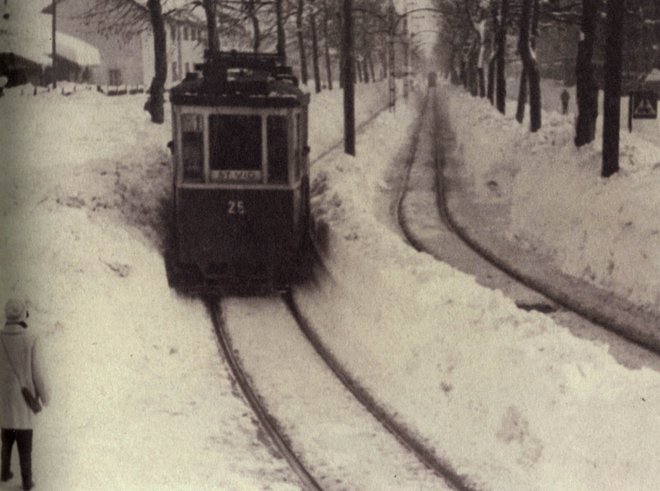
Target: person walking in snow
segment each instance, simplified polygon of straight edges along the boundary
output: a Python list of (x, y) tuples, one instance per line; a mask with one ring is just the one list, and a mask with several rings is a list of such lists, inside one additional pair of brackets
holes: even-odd
[(0, 332), (0, 414), (1, 441), (2, 439), (0, 480), (4, 482), (10, 480), (13, 476), (11, 469), (11, 458), (13, 443), (17, 443), (23, 490), (33, 489), (31, 453), (33, 438), (33, 415), (39, 408), (31, 409), (23, 393), (27, 388), (39, 404), (47, 405), (49, 401), (48, 389), (45, 382), (37, 336), (28, 330), (27, 318), (29, 314), (24, 303), (16, 299), (9, 299), (5, 307), (5, 326)]

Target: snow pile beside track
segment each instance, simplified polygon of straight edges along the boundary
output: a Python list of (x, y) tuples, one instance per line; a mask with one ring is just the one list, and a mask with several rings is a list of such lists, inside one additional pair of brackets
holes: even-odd
[(485, 101), (453, 90), (450, 99), (451, 124), (456, 133), (466, 168), (472, 173), (474, 191), (482, 202), (507, 202), (511, 208), (510, 227), (503, 233), (522, 246), (533, 248), (553, 259), (558, 267), (567, 274), (590, 282), (637, 304), (660, 309), (660, 213), (660, 148), (634, 134), (621, 133), (621, 171), (607, 180), (601, 177), (601, 136), (592, 144), (579, 149), (574, 146), (573, 115), (562, 116), (555, 112), (543, 113), (543, 128), (535, 134), (529, 133), (528, 122), (520, 126), (512, 115), (502, 116)]
[(386, 178), (391, 166), (402, 166), (400, 149), (407, 141), (401, 131), (406, 125), (410, 134), (414, 111), (398, 105), (396, 114), (383, 115), (358, 143), (358, 159), (337, 153), (318, 163), (315, 169), (313, 208), (327, 275), (320, 273), (313, 286), (298, 289), (294, 295), (322, 341), (363, 386), (428, 447), (447, 462), (469, 483), (483, 490), (584, 489), (651, 489), (660, 474), (655, 462), (660, 440), (657, 418), (660, 377), (652, 369), (630, 370), (618, 364), (603, 347), (576, 339), (542, 314), (520, 311), (504, 294), (478, 286), (474, 279), (407, 246), (399, 236), (375, 218), (378, 209), (386, 205)]

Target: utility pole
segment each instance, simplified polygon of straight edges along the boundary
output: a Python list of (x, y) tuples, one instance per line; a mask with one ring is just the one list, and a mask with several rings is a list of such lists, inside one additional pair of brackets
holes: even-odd
[(56, 74), (56, 12), (57, 0), (53, 0), (52, 5), (52, 67), (53, 89), (56, 89), (57, 85)]
[(353, 34), (353, 0), (343, 0), (343, 43), (344, 81), (343, 85), (344, 117), (345, 149), (345, 153), (356, 156), (355, 143), (355, 109), (354, 78), (354, 57)]

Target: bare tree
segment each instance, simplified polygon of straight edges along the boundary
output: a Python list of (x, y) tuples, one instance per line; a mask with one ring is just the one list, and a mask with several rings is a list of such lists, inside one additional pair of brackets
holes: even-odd
[(323, 0), (323, 25), (324, 47), (324, 51), (326, 71), (328, 87), (329, 91), (333, 89), (332, 71), (330, 55), (330, 45), (329, 30), (328, 26), (329, 22), (329, 10), (327, 4), (327, 0)]
[(319, 63), (319, 58), (318, 41), (316, 21), (316, 8), (313, 4), (313, 0), (310, 0), (310, 7), (309, 20), (312, 39), (312, 56), (313, 70), (315, 85), (315, 90), (317, 93), (321, 92), (320, 72)]
[(151, 121), (161, 125), (164, 121), (164, 86), (167, 76), (166, 39), (165, 24), (160, 0), (147, 0), (147, 7), (150, 14), (150, 18), (153, 32), (154, 44), (155, 73), (149, 89), (149, 96), (143, 108), (150, 113)]
[(305, 48), (305, 44), (303, 26), (304, 4), (305, 6), (304, 0), (297, 0), (296, 19), (296, 31), (298, 43), (300, 63), (301, 79), (302, 83), (306, 85), (308, 81), (307, 60), (307, 56)]
[(210, 53), (216, 52), (220, 49), (217, 25), (216, 2), (215, 0), (203, 0), (203, 6), (206, 16), (208, 43), (208, 49)]
[(602, 170), (603, 177), (608, 177), (619, 171), (619, 143), (620, 121), (620, 105), (623, 59), (623, 48), (625, 5), (623, 0), (609, 0), (607, 6), (607, 30), (605, 64), (605, 75), (604, 111), (603, 134)]
[(530, 110), (530, 130), (534, 132), (541, 128), (541, 102), (540, 75), (535, 52), (535, 40), (537, 36), (539, 12), (539, 0), (523, 0), (520, 21), (518, 49), (523, 65), (520, 83), (520, 92), (518, 102), (517, 118), (521, 123), (524, 117), (527, 83), (529, 88)]
[(576, 91), (578, 110), (576, 125), (575, 145), (579, 147), (595, 140), (596, 124), (598, 113), (598, 85), (595, 77), (593, 60), (599, 0), (582, 0), (581, 36), (578, 45), (576, 65), (576, 78), (577, 82)]

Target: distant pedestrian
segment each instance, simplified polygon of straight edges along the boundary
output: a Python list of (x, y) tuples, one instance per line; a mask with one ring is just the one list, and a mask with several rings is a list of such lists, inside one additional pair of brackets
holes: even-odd
[(564, 88), (560, 95), (562, 107), (562, 114), (567, 114), (568, 112), (568, 108), (570, 97), (570, 96), (569, 92), (565, 89)]
[(34, 487), (31, 458), (33, 438), (33, 419), (35, 410), (30, 408), (23, 392), (25, 387), (43, 406), (49, 403), (48, 389), (45, 382), (40, 350), (37, 336), (28, 330), (27, 321), (29, 314), (24, 303), (16, 299), (9, 299), (5, 307), (5, 326), (0, 332), (0, 413), (0, 423), (2, 444), (0, 481), (9, 481), (13, 476), (11, 469), (11, 458), (13, 443), (17, 442), (23, 489), (28, 490)]

